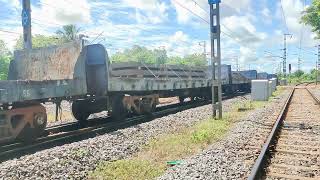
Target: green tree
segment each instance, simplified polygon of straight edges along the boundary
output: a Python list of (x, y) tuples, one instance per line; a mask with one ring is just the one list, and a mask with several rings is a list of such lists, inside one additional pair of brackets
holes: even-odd
[(78, 39), (78, 34), (80, 30), (81, 29), (75, 26), (77, 25), (70, 24), (68, 25), (66, 25), (62, 27), (62, 30), (58, 30), (56, 33), (63, 41), (67, 42), (72, 41)]
[(9, 66), (11, 58), (11, 56), (7, 55), (3, 55), (1, 56), (0, 57), (0, 80), (6, 80), (7, 78)]
[(8, 71), (11, 58), (12, 59), (11, 55), (12, 55), (8, 48), (7, 47), (4, 41), (2, 40), (0, 40), (0, 80), (5, 80), (7, 79)]
[(303, 15), (301, 19), (302, 23), (313, 26), (312, 27), (312, 31), (316, 33), (317, 33), (317, 38), (320, 38), (320, 0), (313, 0), (311, 5), (303, 12)]
[(165, 64), (180, 65), (199, 66), (203, 66), (207, 65), (207, 63), (205, 57), (201, 54), (194, 54), (188, 55), (182, 58), (177, 56), (169, 57), (168, 58), (167, 53), (165, 49), (158, 49), (150, 50), (144, 47), (138, 46), (133, 46), (133, 48), (129, 49), (127, 49), (123, 52), (119, 52), (115, 54), (111, 57), (111, 61), (114, 62), (139, 62), (153, 64)]
[[(111, 57), (111, 61), (114, 62), (138, 62), (154, 64), (156, 63), (156, 57), (152, 50), (148, 50), (147, 48), (135, 45), (133, 48), (129, 49), (127, 49), (123, 52), (119, 52), (115, 54)], [(160, 56), (159, 58), (161, 58)]]
[(153, 53), (155, 56), (156, 64), (167, 64), (165, 63), (169, 60), (168, 59), (167, 53), (165, 49), (155, 49), (153, 52)]
[[(34, 35), (32, 38), (32, 44), (33, 48), (38, 48), (45, 47), (53, 45), (58, 45), (63, 43), (61, 39), (60, 39), (56, 36), (52, 36), (38, 35)], [(23, 38), (21, 35), (19, 39), (18, 39), (14, 48), (17, 50), (19, 49), (23, 49)]]
[(298, 70), (294, 72), (293, 75), (294, 77), (298, 77), (298, 78), (304, 75), (305, 74), (304, 71), (300, 70)]
[(192, 55), (188, 55), (184, 57), (186, 65), (195, 66), (206, 66), (207, 64), (205, 57), (204, 58), (203, 54), (190, 54)]
[(182, 64), (185, 62), (183, 61), (184, 59), (178, 56), (171, 56), (173, 57), (169, 57), (167, 63), (167, 64), (176, 65)]
[(4, 41), (2, 40), (0, 40), (0, 56), (3, 56), (11, 54), (10, 53), (9, 49), (7, 48)]

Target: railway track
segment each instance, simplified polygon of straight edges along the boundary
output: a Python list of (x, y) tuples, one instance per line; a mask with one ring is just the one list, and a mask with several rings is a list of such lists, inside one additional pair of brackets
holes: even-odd
[[(0, 145), (0, 162), (10, 159), (37, 152), (41, 150), (50, 148), (61, 145), (79, 141), (93, 137), (98, 136), (96, 135), (112, 132), (117, 130), (126, 128), (142, 123), (150, 121), (154, 119), (188, 109), (208, 104), (211, 102), (209, 101), (197, 101), (195, 102), (186, 102), (182, 105), (178, 103), (170, 105), (158, 107), (154, 113), (149, 115), (144, 115), (128, 118), (122, 121), (116, 121), (108, 117), (92, 119), (84, 126), (76, 122), (55, 126), (47, 128), (43, 136), (39, 138), (31, 144), (18, 143), (18, 142), (4, 144)], [(240, 93), (233, 96), (225, 97), (222, 99), (227, 99), (242, 95), (244, 95)]]
[(48, 128), (45, 133), (50, 133), (54, 132), (54, 134), (45, 136), (39, 138), (31, 144), (17, 143), (9, 144), (5, 144), (2, 146), (0, 146), (0, 161), (3, 161), (24, 155), (36, 152), (40, 150), (46, 149), (65, 144), (79, 141), (93, 137), (97, 135), (115, 131), (121, 129), (136, 125), (142, 123), (150, 121), (157, 118), (181, 111), (192, 108), (208, 104), (210, 102), (205, 101), (201, 102), (190, 102), (183, 105), (176, 104), (170, 105), (163, 107), (158, 108), (157, 111), (149, 115), (145, 115), (137, 116), (120, 121), (114, 121), (110, 118), (106, 118), (94, 119), (90, 121), (86, 127), (80, 128), (78, 123), (69, 123), (64, 125)]
[(320, 113), (319, 100), (305, 87), (296, 87), (291, 93), (270, 133), (269, 137), (264, 145), (258, 158), (255, 163), (248, 179), (252, 180), (255, 179), (303, 179), (307, 180), (316, 179), (320, 179), (320, 122), (318, 116)]

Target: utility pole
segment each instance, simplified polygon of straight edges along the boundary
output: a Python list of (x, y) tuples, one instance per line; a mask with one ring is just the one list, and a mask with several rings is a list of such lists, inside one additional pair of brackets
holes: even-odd
[[(221, 58), (220, 37), (220, 7), (219, 7), (221, 0), (208, 0), (208, 2), (210, 6), (210, 26), (211, 46), (211, 50), (212, 72), (212, 108), (213, 112), (212, 116), (213, 118), (217, 118), (217, 110), (219, 115), (218, 118), (222, 120), (222, 99), (221, 78)], [(216, 71), (217, 69), (217, 73), (216, 75)]]
[(316, 72), (317, 70), (316, 82), (316, 86), (318, 84), (319, 78), (320, 72), (319, 74), (320, 66), (320, 45), (318, 45), (318, 56), (317, 65)]
[(301, 68), (301, 58), (299, 56), (298, 61), (298, 69), (300, 72)]
[(283, 74), (285, 78), (286, 76), (286, 67), (287, 53), (287, 45), (286, 40), (287, 42), (287, 36), (291, 36), (292, 38), (292, 34), (284, 34), (284, 47), (283, 51), (284, 49), (283, 64)]
[(207, 55), (206, 50), (206, 41), (199, 42), (199, 45), (202, 46), (203, 46), (203, 55), (205, 60), (207, 61), (207, 60), (206, 56), (207, 58), (206, 53)]
[(240, 71), (239, 61), (239, 57), (237, 56), (235, 56), (236, 60), (236, 71)]
[(31, 26), (31, 15), (30, 0), (23, 0), (22, 3), (23, 7), (22, 8), (22, 12), (21, 17), (22, 17), (23, 35), (24, 49), (27, 50), (33, 49), (32, 48), (32, 43)]

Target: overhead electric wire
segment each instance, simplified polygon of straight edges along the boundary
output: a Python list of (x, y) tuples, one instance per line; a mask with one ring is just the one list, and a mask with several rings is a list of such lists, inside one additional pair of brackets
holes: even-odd
[(192, 1), (201, 9), (209, 15), (211, 14), (204, 8), (198, 4), (195, 0), (190, 0)]
[(289, 29), (287, 25), (286, 17), (284, 9), (282, 4), (282, 0), (280, 0), (280, 4), (283, 16), (284, 20), (285, 28), (286, 26), (286, 31), (289, 32)]
[[(181, 7), (185, 9), (200, 19), (210, 25), (210, 22), (208, 21), (204, 18), (194, 12), (188, 8), (186, 7), (176, 0), (171, 0), (173, 1)], [(221, 30), (221, 33), (227, 36), (233, 40), (236, 41), (241, 44), (241, 42), (230, 35), (226, 33)]]
[(10, 34), (14, 34), (21, 35), (21, 33), (15, 32), (13, 31), (0, 29), (0, 32), (9, 33)]
[(181, 7), (188, 11), (202, 20), (208, 24), (210, 24), (209, 21), (208, 21), (204, 18), (194, 12), (188, 8), (186, 7), (176, 0), (171, 0), (173, 1)]

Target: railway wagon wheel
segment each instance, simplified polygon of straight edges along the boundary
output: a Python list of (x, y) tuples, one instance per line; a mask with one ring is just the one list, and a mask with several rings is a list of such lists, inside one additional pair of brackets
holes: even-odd
[(111, 115), (114, 119), (119, 120), (124, 120), (128, 115), (128, 111), (123, 101), (124, 100), (124, 96), (120, 95), (116, 95), (116, 96), (112, 98), (112, 111)]
[(72, 103), (72, 113), (75, 118), (76, 119), (81, 122), (83, 122), (87, 120), (91, 113), (89, 111), (88, 113), (87, 106), (87, 102), (83, 100), (77, 100)]
[(34, 105), (27, 107), (23, 108), (19, 108), (12, 110), (10, 114), (11, 118), (11, 125), (14, 133), (15, 132), (19, 133), (18, 132), (19, 126), (20, 128), (22, 124), (26, 124), (25, 125), (19, 134), (18, 134), (17, 139), (21, 141), (26, 143), (30, 143), (34, 141), (35, 139), (43, 134), (47, 125), (47, 116), (45, 108), (40, 104), (38, 105)]

